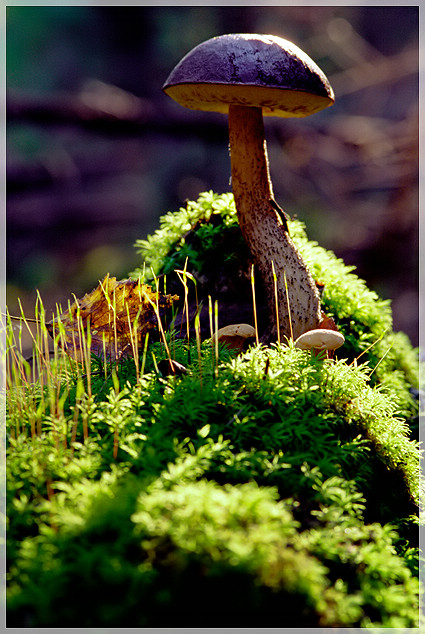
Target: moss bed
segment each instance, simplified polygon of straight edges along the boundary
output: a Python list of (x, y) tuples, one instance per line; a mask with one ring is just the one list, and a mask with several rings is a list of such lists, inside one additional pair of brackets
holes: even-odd
[[(279, 344), (252, 346), (240, 355), (220, 346), (218, 364), (208, 337), (208, 297), (219, 302), (220, 325), (235, 316), (235, 302), (242, 316), (252, 321), (250, 263), (238, 229), (232, 195), (207, 192), (178, 211), (164, 215), (157, 233), (138, 243), (144, 265), (132, 274), (147, 279), (167, 275), (167, 289), (177, 285), (174, 270), (186, 270), (196, 281), (196, 306), (201, 308), (200, 337), (188, 341), (180, 333), (177, 317), (167, 330), (167, 343), (174, 359), (187, 367), (187, 374), (166, 376), (160, 369), (167, 352), (162, 340), (150, 342), (143, 373), (138, 380), (134, 359), (126, 358), (115, 371), (93, 358), (90, 395), (80, 374), (69, 372), (59, 415), (42, 397), (43, 388), (37, 381), (24, 389), (29, 407), (18, 407), (16, 390), (9, 391), (7, 421), (7, 627), (381, 627), (402, 628), (419, 627), (418, 549), (419, 449), (417, 434), (418, 353), (403, 333), (393, 333), (390, 303), (379, 298), (342, 261), (307, 238), (302, 222), (289, 220), (290, 233), (317, 280), (323, 284), (323, 307), (347, 340), (334, 359), (314, 356), (285, 340)], [(40, 433), (30, 434), (34, 411)], [(71, 441), (71, 428), (78, 430)]]

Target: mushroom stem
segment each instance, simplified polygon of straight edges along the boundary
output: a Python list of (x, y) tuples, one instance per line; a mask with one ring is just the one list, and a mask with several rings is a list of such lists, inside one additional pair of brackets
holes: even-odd
[[(268, 341), (276, 340), (277, 336), (275, 289), (277, 293), (280, 334), (289, 338), (291, 334), (288, 307), (289, 302), (293, 337), (296, 338), (307, 330), (317, 328), (321, 318), (320, 299), (317, 287), (305, 263), (288, 234), (287, 230), (270, 200), (274, 200), (272, 186), (269, 174), (268, 161), (262, 113), (262, 108), (229, 105), (229, 127), (232, 185), (241, 231), (259, 270), (265, 289), (269, 314), (269, 329), (265, 336)], [(285, 286), (285, 272), (286, 276), (287, 292)], [(275, 286), (274, 271), (277, 279)]]

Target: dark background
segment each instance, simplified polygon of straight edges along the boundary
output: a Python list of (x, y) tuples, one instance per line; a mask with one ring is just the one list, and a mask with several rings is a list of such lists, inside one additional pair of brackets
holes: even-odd
[(266, 118), (270, 166), (276, 200), (291, 215), (296, 215), (307, 224), (308, 235), (349, 263), (378, 295), (392, 300), (395, 330), (405, 330), (417, 346), (418, 340), (418, 7), (302, 6), (107, 7), (16, 7), (7, 7), (7, 299), (10, 312), (15, 315), (19, 296), (28, 316), (33, 315), (37, 288), (48, 311), (59, 302), (66, 307), (67, 300), (91, 290), (107, 272), (122, 279), (140, 263), (133, 243), (156, 229), (160, 215), (175, 210), (204, 190), (230, 191), (227, 119), (222, 115), (184, 110), (160, 90), (169, 72), (186, 52), (205, 39), (229, 32), (271, 33), (293, 41), (310, 55), (328, 76), (336, 94), (336, 105), (306, 119)]

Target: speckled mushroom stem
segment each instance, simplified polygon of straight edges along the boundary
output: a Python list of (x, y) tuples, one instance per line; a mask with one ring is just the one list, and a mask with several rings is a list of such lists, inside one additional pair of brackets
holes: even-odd
[(286, 276), (293, 334), (294, 340), (307, 330), (317, 328), (321, 319), (320, 298), (316, 285), (305, 263), (288, 234), (278, 214), (269, 201), (274, 197), (270, 178), (262, 112), (261, 107), (231, 106), (229, 108), (229, 130), (232, 182), (232, 186), (241, 230), (259, 270), (265, 288), (270, 318), (270, 331), (265, 335), (269, 342), (277, 339), (275, 288), (272, 264), (273, 260), (277, 283), (277, 289), (280, 336), (290, 337), (291, 331), (289, 317), (284, 272)]

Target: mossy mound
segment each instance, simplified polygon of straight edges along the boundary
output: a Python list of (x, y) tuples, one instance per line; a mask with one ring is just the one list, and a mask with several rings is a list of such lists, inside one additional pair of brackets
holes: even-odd
[[(136, 243), (144, 265), (131, 274), (151, 280), (156, 276), (168, 276), (168, 287), (181, 294), (182, 284), (172, 275), (176, 269), (187, 269), (197, 281), (197, 300), (203, 307), (205, 333), (209, 333), (208, 310), (208, 295), (219, 301), (220, 326), (247, 321), (253, 324), (253, 310), (250, 256), (239, 229), (233, 195), (229, 193), (220, 195), (210, 191), (200, 194), (198, 201), (189, 201), (185, 207), (176, 212), (169, 212), (160, 219), (160, 227), (155, 233)], [(401, 413), (411, 416), (411, 426), (417, 431), (418, 350), (413, 348), (405, 333), (393, 331), (390, 301), (382, 299), (367, 287), (366, 283), (353, 273), (354, 267), (348, 266), (332, 252), (309, 240), (302, 221), (288, 219), (289, 232), (316, 281), (323, 285), (322, 302), (323, 311), (334, 319), (340, 332), (345, 336), (345, 344), (338, 352), (338, 356), (350, 362), (368, 363), (373, 372), (370, 379), (373, 384), (387, 385), (400, 405)], [(257, 279), (257, 306), (259, 327), (264, 326), (265, 315), (261, 284)]]
[[(408, 390), (415, 381), (416, 356), (407, 340), (395, 344), (377, 366), (369, 344), (392, 336), (390, 308), (330, 254), (306, 240), (301, 226), (291, 222), (291, 230), (325, 284), (324, 302), (348, 341), (338, 359), (326, 359), (295, 348), (292, 343), (252, 347), (239, 356), (220, 347), (218, 361), (210, 341), (185, 341), (170, 329), (166, 342), (151, 343), (139, 379), (133, 358), (123, 360), (119, 366), (92, 368), (91, 395), (82, 389), (81, 378), (66, 377), (60, 411), (54, 413), (48, 402), (43, 412), (40, 384), (33, 385), (27, 398), (35, 403), (40, 434), (31, 434), (31, 407), (14, 408), (12, 393), (8, 415), (7, 508), (8, 519), (7, 606), (9, 627), (274, 627), (418, 627), (419, 612), (418, 549), (419, 447), (408, 425), (416, 405)], [(162, 230), (142, 246), (152, 250), (148, 265), (158, 256), (155, 272), (184, 267), (187, 241), (181, 235), (191, 230), (193, 218), (184, 225), (183, 210), (162, 224)], [(206, 194), (193, 207), (222, 205), (214, 226), (220, 236), (234, 223), (231, 197)], [(164, 376), (160, 370), (168, 349), (175, 360), (187, 366), (187, 374)], [(240, 254), (228, 259), (235, 271), (243, 263)], [(208, 221), (198, 219), (198, 227), (209, 233)], [(194, 271), (202, 285), (202, 261)], [(336, 307), (351, 305), (349, 317)], [(404, 345), (407, 351), (404, 366), (399, 359)], [(347, 301), (343, 303), (341, 287), (346, 287)]]
[[(418, 450), (388, 395), (368, 384), (367, 369), (312, 357), (309, 353), (285, 346), (254, 349), (219, 366), (218, 378), (212, 366), (210, 346), (203, 344), (201, 364), (193, 362), (189, 376), (160, 378), (151, 367), (137, 386), (131, 381), (130, 360), (123, 370), (127, 384), (107, 387), (104, 400), (86, 405), (89, 439), (66, 448), (56, 444), (45, 420), (43, 435), (32, 442), (23, 435), (9, 443), (9, 512), (8, 626), (41, 627), (166, 627), (284, 627), (355, 626), (416, 627), (418, 596), (415, 511), (418, 493)], [(111, 457), (118, 428), (119, 450), (116, 460)], [(165, 354), (156, 343), (153, 350), (158, 361)], [(188, 359), (184, 346), (179, 346), (179, 360)]]

